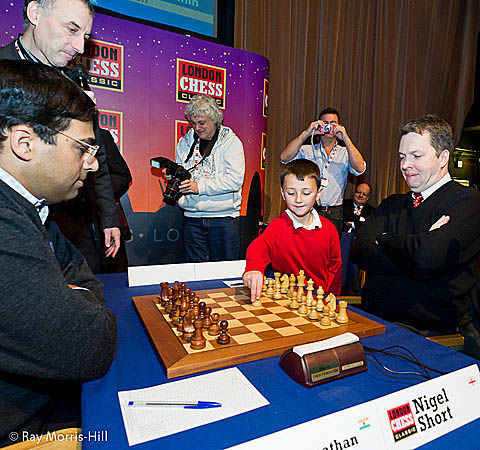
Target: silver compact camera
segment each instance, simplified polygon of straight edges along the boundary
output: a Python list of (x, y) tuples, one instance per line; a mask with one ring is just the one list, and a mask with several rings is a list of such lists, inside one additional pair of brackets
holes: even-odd
[(322, 133), (332, 133), (334, 131), (335, 127), (333, 124), (326, 124), (322, 126), (321, 127), (320, 129)]

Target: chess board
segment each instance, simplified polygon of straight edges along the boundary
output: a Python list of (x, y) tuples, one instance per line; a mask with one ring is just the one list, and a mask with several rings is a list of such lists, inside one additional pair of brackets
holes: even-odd
[(347, 309), (349, 323), (341, 325), (333, 321), (330, 326), (322, 326), (319, 321), (312, 321), (287, 307), (291, 300), (283, 296), (279, 301), (266, 297), (261, 298), (262, 306), (257, 307), (250, 304), (250, 293), (246, 287), (240, 288), (225, 288), (195, 292), (199, 298), (212, 308), (212, 313), (220, 313), (220, 320), (228, 320), (228, 331), (232, 341), (226, 345), (221, 345), (216, 342), (217, 336), (211, 336), (204, 332), (207, 341), (205, 349), (192, 350), (189, 344), (184, 342), (173, 325), (171, 320), (157, 304), (158, 296), (154, 295), (133, 298), (133, 303), (151, 341), (166, 371), (167, 378), (171, 378), (234, 365), (241, 363), (279, 355), (291, 347), (324, 339), (350, 331), (360, 337), (382, 334), (386, 331), (384, 326)]

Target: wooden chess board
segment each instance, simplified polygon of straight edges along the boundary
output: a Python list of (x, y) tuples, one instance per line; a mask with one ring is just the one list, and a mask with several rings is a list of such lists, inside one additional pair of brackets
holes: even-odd
[(250, 290), (244, 287), (240, 288), (223, 288), (196, 292), (199, 298), (212, 308), (212, 313), (216, 312), (220, 314), (220, 320), (227, 320), (229, 324), (228, 329), (231, 339), (229, 344), (221, 345), (216, 342), (217, 336), (209, 336), (207, 332), (203, 333), (208, 342), (205, 348), (198, 350), (192, 350), (189, 344), (182, 341), (171, 320), (157, 304), (158, 296), (154, 295), (133, 298), (133, 302), (139, 316), (166, 370), (167, 378), (176, 377), (279, 355), (291, 347), (324, 339), (350, 331), (360, 337), (365, 337), (384, 333), (386, 327), (347, 309), (349, 323), (341, 325), (333, 321), (330, 326), (322, 326), (319, 321), (313, 321), (301, 316), (295, 311), (288, 308), (290, 300), (284, 296), (279, 300), (273, 300), (267, 297), (261, 297), (262, 306), (256, 307), (250, 304)]

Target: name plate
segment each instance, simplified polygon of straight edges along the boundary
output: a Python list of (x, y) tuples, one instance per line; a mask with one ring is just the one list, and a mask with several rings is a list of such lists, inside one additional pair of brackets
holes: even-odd
[[(292, 442), (296, 448), (309, 449), (353, 448), (357, 450), (386, 449), (409, 449), (416, 448), (452, 431), (480, 417), (480, 373), (477, 364), (468, 367), (354, 407), (323, 417), (232, 447), (232, 449), (292, 449)], [(472, 435), (472, 440), (478, 439)]]

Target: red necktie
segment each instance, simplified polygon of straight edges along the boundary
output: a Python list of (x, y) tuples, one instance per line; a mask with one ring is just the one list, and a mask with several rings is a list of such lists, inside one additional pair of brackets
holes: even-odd
[(422, 202), (423, 201), (423, 197), (421, 193), (413, 193), (413, 198), (414, 202), (413, 205), (415, 208), (419, 206)]

